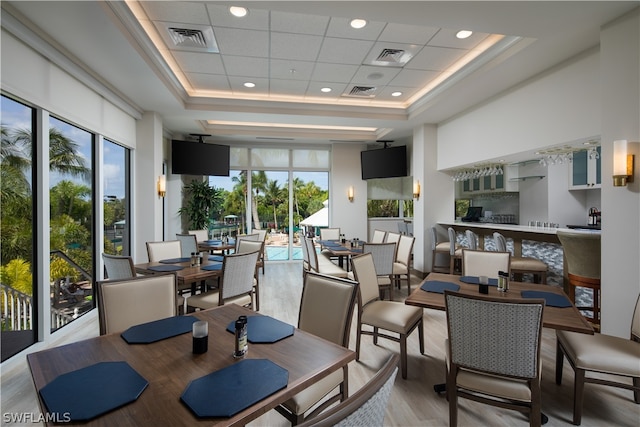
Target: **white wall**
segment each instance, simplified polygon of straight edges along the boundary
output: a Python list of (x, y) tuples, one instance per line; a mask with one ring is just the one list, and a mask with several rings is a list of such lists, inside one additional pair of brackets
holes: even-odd
[[(359, 237), (363, 241), (367, 236), (367, 183), (361, 178), (360, 157), (360, 152), (367, 147), (356, 145), (333, 144), (331, 154), (331, 164), (329, 212), (329, 227), (340, 227), (342, 232), (349, 238)], [(347, 191), (349, 186), (353, 186), (355, 196), (352, 203), (347, 198)]]

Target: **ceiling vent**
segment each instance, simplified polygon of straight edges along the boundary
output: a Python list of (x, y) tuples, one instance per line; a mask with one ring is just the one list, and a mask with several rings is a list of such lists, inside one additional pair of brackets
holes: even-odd
[(405, 51), (400, 49), (383, 49), (376, 59), (376, 61), (391, 63), (401, 64), (402, 59), (405, 54)]
[(375, 92), (377, 88), (374, 86), (356, 86), (358, 85), (352, 87), (349, 91), (344, 93), (343, 96), (358, 97), (371, 98), (375, 96)]
[(156, 25), (166, 44), (168, 49), (173, 50), (183, 50), (205, 52), (218, 53), (219, 51), (214, 35), (212, 26), (190, 24), (186, 25), (182, 23), (154, 22)]
[(414, 45), (394, 43), (391, 45), (385, 42), (383, 47), (383, 43), (378, 43), (369, 53), (363, 62), (363, 64), (386, 67), (403, 67), (415, 56), (422, 47), (419, 45)]
[(204, 34), (201, 30), (196, 29), (192, 29), (176, 28), (172, 27), (168, 29), (171, 38), (175, 46), (201, 48), (205, 48), (207, 45)]

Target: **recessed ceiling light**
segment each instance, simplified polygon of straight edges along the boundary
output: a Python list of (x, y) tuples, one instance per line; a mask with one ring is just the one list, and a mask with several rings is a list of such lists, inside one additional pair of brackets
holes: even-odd
[(255, 87), (255, 83), (251, 82), (246, 82), (245, 81), (244, 86), (248, 88), (252, 88)]
[(319, 90), (324, 93), (328, 93), (332, 91), (333, 90), (329, 87), (324, 87)]
[(360, 29), (366, 26), (367, 25), (367, 21), (363, 19), (352, 19), (350, 23), (351, 27), (355, 29)]
[(469, 37), (473, 34), (473, 32), (469, 30), (461, 30), (456, 33), (456, 37), (460, 39), (465, 39)]
[(248, 14), (248, 10), (246, 8), (237, 6), (232, 6), (228, 8), (230, 12), (233, 16), (240, 17), (244, 17)]
[(394, 91), (396, 92), (392, 92), (391, 96), (396, 97), (398, 97), (402, 95), (403, 93), (399, 91)]

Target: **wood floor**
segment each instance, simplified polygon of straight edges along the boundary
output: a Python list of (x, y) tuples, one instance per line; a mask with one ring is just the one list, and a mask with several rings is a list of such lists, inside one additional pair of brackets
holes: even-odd
[[(398, 376), (388, 405), (385, 426), (448, 426), (448, 404), (445, 398), (434, 393), (432, 385), (444, 382), (444, 339), (446, 334), (444, 312), (424, 310), (426, 353), (420, 356), (416, 331), (411, 335), (408, 345), (408, 378), (404, 380)], [(298, 308), (302, 286), (301, 263), (272, 262), (267, 264), (265, 276), (261, 276), (261, 312), (292, 324), (297, 324)], [(640, 426), (640, 405), (634, 404), (632, 392), (598, 385), (586, 384), (582, 426)], [(549, 418), (548, 427), (571, 425), (572, 414), (573, 374), (569, 364), (565, 362), (563, 386), (555, 385), (555, 331), (545, 329), (543, 335), (543, 372), (542, 385), (543, 411)], [(1, 397), (2, 425), (17, 425), (6, 423), (5, 414), (20, 412), (39, 414), (39, 408), (36, 394), (26, 362), (25, 356), (21, 354), (1, 365)], [(370, 336), (365, 336), (362, 343), (361, 360), (351, 364), (349, 370), (350, 394), (362, 386), (381, 366), (391, 352), (400, 352), (397, 343), (382, 339), (375, 347)], [(519, 412), (503, 410), (462, 399), (459, 403), (459, 426), (525, 426), (529, 421)], [(94, 310), (59, 333), (54, 345), (62, 344), (98, 335), (97, 315)], [(254, 426), (287, 426), (285, 419), (272, 410), (249, 425)], [(401, 301), (406, 295), (406, 287), (394, 293), (396, 300)], [(355, 350), (355, 321), (350, 346)], [(414, 287), (420, 281), (414, 277), (412, 281)]]

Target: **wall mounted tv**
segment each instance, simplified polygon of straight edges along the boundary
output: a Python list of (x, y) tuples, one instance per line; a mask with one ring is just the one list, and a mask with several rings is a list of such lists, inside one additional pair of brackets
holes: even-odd
[(172, 156), (171, 161), (173, 174), (205, 175), (208, 176), (229, 176), (230, 162), (230, 147), (225, 145), (212, 144), (200, 142), (172, 140)]
[(380, 149), (369, 150), (361, 152), (361, 162), (362, 180), (378, 178), (386, 178), (407, 176), (407, 157), (406, 146), (398, 146), (396, 147), (388, 147)]

